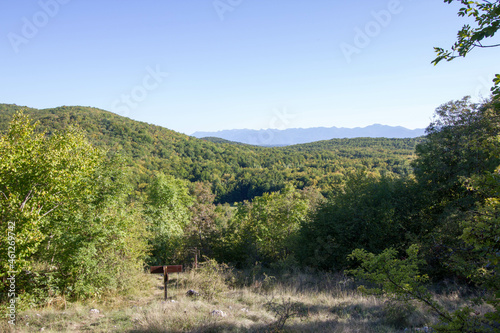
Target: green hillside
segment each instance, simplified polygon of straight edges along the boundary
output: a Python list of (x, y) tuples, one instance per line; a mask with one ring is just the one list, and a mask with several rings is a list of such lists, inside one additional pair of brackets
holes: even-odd
[(240, 145), (249, 145), (244, 143), (228, 140), (216, 137), (202, 137), (204, 138), (199, 138), (202, 140), (215, 143), (226, 143)]
[(373, 138), (337, 139), (293, 146), (268, 148), (240, 144), (211, 139), (197, 139), (159, 126), (137, 121), (95, 108), (75, 106), (71, 107), (65, 106), (49, 109), (37, 109), (5, 104), (0, 104), (0, 131), (4, 133), (12, 116), (16, 110), (23, 109), (31, 118), (40, 122), (39, 130), (49, 133), (66, 128), (71, 125), (81, 128), (94, 145), (122, 155), (131, 169), (133, 180), (140, 190), (149, 181), (151, 174), (158, 171), (191, 181), (206, 181), (211, 183), (218, 202), (235, 202), (249, 199), (267, 192), (282, 189), (286, 183), (291, 182), (297, 187), (317, 186), (325, 193), (343, 182), (345, 175), (362, 167), (375, 174), (390, 173), (403, 175), (412, 172), (408, 162), (413, 159), (415, 146), (422, 139), (395, 139)]

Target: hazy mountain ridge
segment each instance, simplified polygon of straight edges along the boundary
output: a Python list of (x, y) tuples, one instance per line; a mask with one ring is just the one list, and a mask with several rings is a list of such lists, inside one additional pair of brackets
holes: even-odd
[(379, 138), (413, 138), (425, 135), (425, 129), (416, 129), (412, 130), (399, 126), (392, 126), (376, 124), (365, 127), (347, 128), (332, 127), (296, 128), (282, 130), (274, 129), (259, 130), (241, 129), (225, 130), (214, 132), (197, 131), (191, 135), (197, 138), (215, 137), (231, 141), (254, 145), (269, 146), (278, 146), (308, 143), (339, 138), (356, 138), (360, 137)]

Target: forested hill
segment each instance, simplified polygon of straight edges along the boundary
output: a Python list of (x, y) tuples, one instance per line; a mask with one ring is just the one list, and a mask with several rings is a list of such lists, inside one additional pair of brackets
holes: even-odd
[(412, 171), (409, 162), (413, 159), (415, 144), (423, 139), (395, 139), (373, 138), (337, 139), (293, 146), (268, 148), (240, 144), (218, 140), (208, 140), (198, 139), (158, 126), (137, 121), (95, 108), (78, 106), (70, 107), (66, 106), (50, 109), (37, 109), (6, 104), (0, 104), (0, 132), (5, 133), (13, 114), (21, 109), (33, 119), (40, 122), (39, 129), (48, 133), (63, 129), (70, 125), (81, 127), (93, 144), (112, 152), (119, 152), (125, 159), (133, 174), (132, 181), (136, 182), (139, 190), (148, 182), (152, 173), (159, 170), (167, 174), (192, 181), (207, 181), (211, 183), (218, 202), (234, 202), (249, 199), (262, 193), (282, 189), (286, 183), (291, 182), (297, 187), (316, 186), (326, 193), (344, 180), (346, 174), (362, 168), (374, 173), (385, 173), (406, 174)]
[(244, 143), (228, 140), (216, 137), (202, 137), (204, 138), (199, 138), (205, 141), (207, 141), (215, 143), (225, 143), (241, 145), (249, 145)]

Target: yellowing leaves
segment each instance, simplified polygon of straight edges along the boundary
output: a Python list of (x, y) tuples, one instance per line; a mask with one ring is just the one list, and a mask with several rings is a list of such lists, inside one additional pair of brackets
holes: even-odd
[[(23, 115), (22, 111), (15, 114), (10, 124), (8, 133), (0, 138), (0, 220), (5, 221), (15, 221), (16, 228), (19, 264), (27, 265), (25, 260), (35, 253), (46, 235), (41, 231), (46, 223), (46, 217), (55, 211), (61, 205), (75, 199), (78, 195), (82, 182), (94, 171), (102, 156), (85, 138), (78, 130), (72, 128), (63, 133), (58, 133), (48, 137), (35, 131), (37, 124), (32, 124), (28, 116)], [(3, 222), (0, 226), (0, 235), (2, 241), (6, 234), (7, 224)], [(0, 244), (0, 252), (5, 253), (7, 243), (3, 241)]]

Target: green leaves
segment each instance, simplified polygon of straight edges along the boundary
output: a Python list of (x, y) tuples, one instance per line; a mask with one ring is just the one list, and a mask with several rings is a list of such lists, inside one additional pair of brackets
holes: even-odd
[[(473, 17), (477, 27), (472, 28), (469, 24), (465, 24), (457, 34), (457, 41), (451, 47), (451, 51), (438, 47), (433, 47), (437, 56), (432, 62), (435, 66), (442, 60), (450, 61), (458, 57), (464, 57), (475, 48), (488, 48), (500, 46), (500, 44), (485, 44), (485, 40), (494, 36), (500, 28), (500, 0), (490, 1), (481, 1), (457, 0), (461, 2), (464, 6), (458, 10), (458, 16), (463, 17)], [(500, 95), (500, 90), (499, 81), (495, 78), (492, 90), (493, 95)], [(451, 4), (454, 0), (444, 0), (445, 3)]]
[(500, 96), (500, 74), (496, 74), (494, 80), (493, 79), (494, 85), (491, 89), (493, 95), (496, 96)]
[[(10, 125), (8, 133), (0, 139), (0, 218), (3, 222), (0, 227), (1, 237), (6, 237), (5, 229), (9, 220), (16, 223), (17, 252), (18, 260), (16, 270), (29, 269), (29, 258), (37, 251), (40, 244), (47, 235), (43, 231), (48, 222), (48, 216), (64, 205), (70, 205), (72, 201), (76, 200), (81, 190), (81, 186), (97, 166), (100, 156), (97, 150), (90, 145), (79, 131), (75, 129), (71, 129), (64, 133), (57, 133), (47, 138), (43, 133), (36, 133), (36, 124), (31, 124), (31, 120), (20, 111), (14, 117)], [(4, 254), (6, 242), (1, 242), (0, 249)]]
[(328, 202), (321, 206), (313, 216), (311, 222), (302, 226), (301, 232), (301, 240), (304, 245), (299, 255), (304, 263), (325, 269), (333, 269), (342, 270), (352, 264), (345, 259), (354, 249), (361, 248), (375, 253), (379, 253), (389, 246), (402, 246), (408, 233), (417, 232), (421, 226), (410, 220), (419, 203), (413, 181), (407, 179), (384, 177), (377, 177), (364, 172), (358, 172), (351, 174), (341, 192), (331, 197)]
[[(499, 298), (500, 279), (497, 273), (498, 269), (500, 248), (500, 179), (499, 160), (500, 144), (499, 103), (494, 100), (480, 105), (471, 103), (469, 97), (462, 100), (451, 102), (443, 105), (436, 110), (436, 118), (428, 128), (426, 141), (417, 146), (417, 158), (414, 163), (417, 180), (424, 190), (418, 195), (430, 201), (422, 208), (423, 222), (428, 224), (430, 228), (417, 238), (427, 262), (419, 258), (417, 245), (410, 246), (404, 255), (392, 248), (387, 249), (377, 255), (362, 249), (354, 250), (348, 258), (362, 262), (360, 266), (350, 272), (359, 278), (374, 283), (374, 288), (361, 288), (366, 293), (385, 296), (404, 302), (417, 301), (425, 304), (440, 316), (441, 322), (433, 328), (438, 332), (498, 332), (500, 303)], [(432, 259), (446, 264), (448, 273), (468, 277), (472, 282), (486, 289), (486, 293), (473, 302), (477, 304), (489, 303), (495, 310), (485, 314), (474, 311), (471, 306), (464, 306), (451, 314), (435, 301), (425, 287), (428, 277), (420, 274), (419, 269), (426, 269), (436, 275), (437, 269), (432, 270)]]
[(254, 240), (259, 252), (265, 257), (273, 261), (283, 260), (290, 254), (292, 245), (291, 241), (298, 231), (302, 223), (306, 220), (309, 207), (308, 202), (303, 198), (301, 198), (301, 193), (288, 185), (285, 189), (279, 192), (267, 193), (260, 197), (256, 197), (252, 202), (250, 209), (245, 222), (246, 233)]
[(379, 255), (375, 255), (364, 250), (360, 249), (355, 249), (349, 257), (352, 260), (357, 260), (361, 262), (361, 267), (347, 272), (357, 277), (380, 286), (380, 287), (371, 288), (361, 287), (360, 290), (368, 294), (377, 295), (382, 295), (400, 301), (407, 302), (415, 300), (425, 303), (445, 321), (452, 321), (451, 316), (445, 311), (441, 305), (434, 300), (423, 284), (428, 281), (428, 276), (419, 274), (419, 265), (426, 263), (418, 257), (418, 245), (411, 245), (406, 252), (406, 258), (402, 259), (397, 258), (398, 254), (396, 250), (390, 248), (385, 250)]
[[(493, 37), (500, 27), (500, 1), (478, 1), (458, 0), (465, 6), (459, 9), (458, 15), (462, 17), (473, 17), (478, 27), (473, 28), (466, 23), (457, 34), (457, 41), (451, 46), (452, 53), (441, 48), (434, 48), (438, 56), (433, 62), (435, 64), (444, 59), (450, 61), (458, 57), (464, 57), (475, 47), (483, 48), (500, 46), (499, 44), (491, 45), (484, 45), (483, 40), (487, 38)], [(445, 0), (446, 3), (452, 3), (454, 0)]]
[[(93, 147), (79, 130), (70, 127), (65, 132), (55, 132), (50, 135), (37, 131), (36, 124), (32, 124), (28, 117), (20, 112), (13, 117), (8, 133), (0, 138), (0, 253), (6, 256), (9, 236), (15, 237), (15, 252), (14, 271), (19, 274), (18, 293), (37, 295), (35, 301), (43, 302), (42, 295), (57, 292), (77, 298), (98, 296), (105, 290), (118, 290), (130, 285), (131, 272), (142, 270), (144, 256), (147, 250), (145, 240), (147, 233), (143, 222), (136, 209), (127, 204), (129, 189), (125, 182), (119, 160), (113, 159), (105, 160), (104, 153)], [(0, 262), (0, 278), (10, 269), (8, 261), (3, 258)]]
[[(396, 250), (392, 248), (386, 249), (380, 255), (375, 255), (362, 249), (356, 249), (348, 257), (348, 259), (361, 261), (361, 267), (347, 272), (359, 278), (365, 279), (383, 286), (384, 293), (388, 293), (393, 297), (406, 299), (419, 290), (419, 286), (429, 278), (425, 275), (419, 275), (418, 266), (426, 263), (418, 257), (418, 245), (411, 245), (406, 252), (406, 258), (402, 260), (397, 258), (398, 254)], [(375, 288), (376, 294), (380, 294), (382, 290)]]
[(148, 195), (144, 212), (148, 225), (148, 229), (152, 236), (151, 244), (153, 251), (150, 263), (161, 265), (167, 264), (180, 257), (183, 249), (184, 239), (184, 230), (190, 221), (191, 215), (189, 209), (192, 203), (192, 199), (189, 195), (186, 181), (180, 180), (173, 177), (158, 173), (149, 186), (147, 192)]
[(128, 196), (131, 190), (123, 171), (119, 168), (120, 158), (112, 158), (100, 165), (85, 185), (88, 190), (81, 194), (77, 203), (69, 207), (65, 205), (51, 220), (51, 226), (46, 230), (51, 240), (43, 243), (43, 251), (37, 255), (37, 259), (52, 263), (61, 279), (60, 287), (69, 296), (80, 298), (97, 297), (106, 292), (119, 291), (131, 287), (136, 281), (136, 274), (142, 271), (147, 251), (147, 239), (149, 235), (139, 207), (129, 202)]
[(427, 129), (427, 140), (416, 147), (417, 158), (413, 163), (416, 177), (421, 183), (426, 185), (436, 199), (443, 206), (450, 202), (455, 202), (459, 208), (470, 207), (474, 202), (474, 194), (463, 186), (463, 179), (487, 171), (492, 171), (500, 162), (498, 151), (499, 147), (498, 142), (492, 141), (499, 133), (499, 108), (493, 103), (476, 104), (471, 102), (470, 97), (466, 97), (461, 100), (448, 102), (437, 108), (434, 120)]
[(486, 198), (484, 201), (477, 204), (474, 210), (470, 214), (468, 218), (462, 221), (461, 225), (463, 232), (460, 238), (468, 245), (472, 247), (471, 251), (474, 259), (468, 262), (463, 272), (478, 284), (488, 287), (491, 291), (498, 292), (500, 289), (500, 277), (498, 274), (500, 246), (500, 171), (498, 167), (495, 171), (473, 176), (469, 180), (469, 188), (477, 192)]
[[(209, 141), (197, 139), (156, 126), (131, 120), (105, 111), (87, 107), (60, 107), (51, 109), (29, 109), (25, 111), (33, 120), (37, 119), (49, 135), (75, 125), (84, 130), (89, 141), (95, 146), (111, 152), (119, 152), (124, 158), (122, 166), (131, 167), (130, 182), (137, 188), (136, 197), (141, 196), (143, 190), (156, 172), (163, 172), (193, 182), (200, 181), (212, 183), (212, 190), (216, 196), (215, 203), (227, 203), (231, 204), (283, 189), (286, 183), (291, 183), (297, 188), (315, 186), (325, 193), (340, 186), (348, 172), (365, 166), (374, 173), (387, 173), (406, 175), (412, 172), (408, 162), (413, 158), (414, 146), (422, 139), (396, 139), (374, 138), (339, 139), (294, 146), (267, 148), (255, 146), (226, 143), (215, 144)], [(13, 105), (0, 104), (0, 131), (6, 131), (12, 114), (20, 107)], [(142, 139), (145, 136), (152, 138), (153, 142)]]
[(256, 198), (251, 202), (240, 203), (237, 207), (237, 212), (226, 232), (225, 241), (230, 244), (227, 250), (228, 257), (232, 257), (233, 261), (242, 264), (252, 264), (258, 261), (270, 264), (284, 261), (290, 257), (297, 244), (297, 238), (300, 227), (308, 222), (309, 214), (315, 207), (315, 200), (320, 200), (310, 190), (297, 190), (288, 184), (282, 191), (268, 193)]

